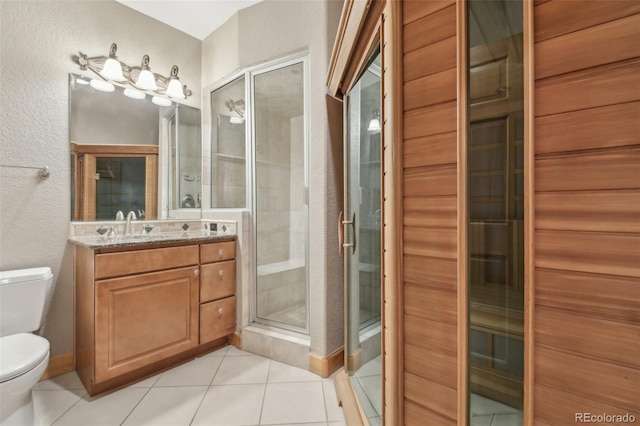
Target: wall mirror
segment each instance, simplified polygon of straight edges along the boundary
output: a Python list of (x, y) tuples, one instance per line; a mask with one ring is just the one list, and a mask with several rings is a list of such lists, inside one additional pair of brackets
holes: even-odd
[(139, 99), (128, 97), (125, 89), (116, 86), (113, 91), (107, 92), (96, 89), (86, 77), (69, 74), (69, 126), (72, 178), (71, 219), (76, 221), (97, 220), (114, 220), (118, 211), (126, 212), (133, 211), (139, 219), (166, 219), (176, 217), (200, 218), (201, 180), (201, 114), (198, 108), (172, 103), (166, 106), (156, 105), (149, 96)]

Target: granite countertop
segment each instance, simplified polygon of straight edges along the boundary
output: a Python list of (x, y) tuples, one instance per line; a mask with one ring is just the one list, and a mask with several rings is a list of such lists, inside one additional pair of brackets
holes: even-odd
[(152, 233), (143, 235), (139, 234), (128, 236), (118, 236), (110, 238), (96, 235), (92, 236), (80, 236), (70, 237), (69, 241), (74, 244), (86, 247), (90, 249), (114, 248), (135, 247), (147, 247), (155, 245), (170, 243), (200, 243), (213, 242), (223, 240), (232, 240), (236, 238), (234, 234), (211, 232), (207, 234), (203, 231), (194, 231), (190, 232), (170, 233), (160, 233), (156, 234)]

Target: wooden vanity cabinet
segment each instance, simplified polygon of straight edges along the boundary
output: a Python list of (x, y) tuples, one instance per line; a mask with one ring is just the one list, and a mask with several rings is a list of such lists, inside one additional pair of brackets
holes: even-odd
[[(235, 241), (140, 249), (91, 249), (76, 245), (76, 369), (90, 395), (94, 395), (149, 375), (225, 343), (228, 335), (233, 333), (235, 328)], [(221, 260), (200, 265), (202, 248), (216, 255)], [(223, 250), (224, 256), (218, 256), (219, 250)]]
[(233, 333), (235, 325), (235, 287), (236, 283), (235, 276), (235, 243), (214, 243), (200, 246), (201, 277), (200, 288), (200, 343), (205, 343)]

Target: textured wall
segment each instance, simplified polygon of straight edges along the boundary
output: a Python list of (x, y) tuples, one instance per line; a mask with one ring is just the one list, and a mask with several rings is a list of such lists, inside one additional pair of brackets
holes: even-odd
[(73, 350), (73, 248), (67, 242), (70, 212), (70, 184), (68, 118), (68, 73), (80, 71), (70, 57), (79, 51), (95, 56), (106, 54), (112, 41), (118, 43), (118, 57), (128, 64), (137, 64), (145, 53), (150, 55), (152, 69), (167, 75), (173, 63), (179, 65), (181, 79), (194, 93), (187, 103), (199, 107), (201, 87), (201, 42), (113, 1), (27, 1), (0, 3), (0, 15), (2, 35), (0, 50), (0, 115), (2, 119), (0, 146), (0, 162), (9, 164), (48, 165), (51, 169), (51, 178), (43, 181), (37, 178), (36, 171), (0, 168), (0, 269), (4, 270), (51, 265), (55, 275), (55, 290), (51, 309), (43, 333), (51, 342), (53, 356)]
[[(235, 21), (216, 31), (203, 41), (203, 87), (207, 87), (203, 95), (203, 118), (207, 121), (206, 100), (208, 96), (207, 91), (216, 82), (238, 70), (296, 52), (308, 50), (310, 55), (309, 150), (310, 203), (309, 207), (310, 239), (310, 317), (311, 351), (325, 356), (343, 345), (343, 317), (342, 258), (338, 255), (336, 230), (337, 216), (342, 204), (342, 159), (341, 152), (342, 136), (340, 132), (329, 132), (328, 111), (335, 110), (337, 105), (326, 100), (326, 75), (342, 7), (342, 0), (318, 1), (284, 1), (266, 0), (253, 6), (239, 11)], [(341, 115), (333, 113), (333, 117), (339, 119)]]

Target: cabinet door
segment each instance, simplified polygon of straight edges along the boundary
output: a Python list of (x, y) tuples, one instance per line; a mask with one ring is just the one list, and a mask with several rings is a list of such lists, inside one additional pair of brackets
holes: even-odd
[(199, 307), (199, 269), (195, 267), (184, 268), (105, 280), (96, 282), (96, 352), (95, 381), (99, 382), (115, 377), (180, 353), (198, 345)]

